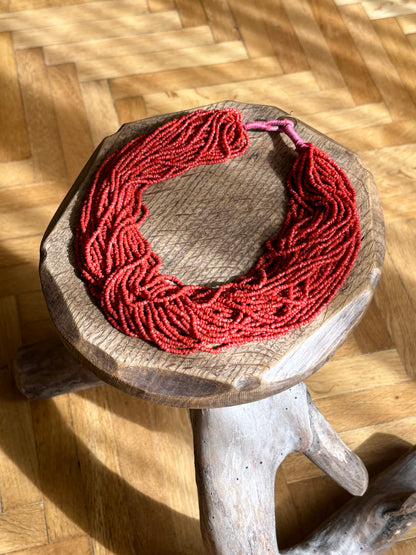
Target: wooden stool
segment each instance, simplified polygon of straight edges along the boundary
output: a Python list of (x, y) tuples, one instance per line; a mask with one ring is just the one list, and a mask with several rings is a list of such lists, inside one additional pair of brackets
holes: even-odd
[[(275, 530), (273, 484), (276, 470), (286, 454), (300, 450), (351, 493), (361, 496), (367, 488), (367, 472), (361, 461), (342, 442), (312, 402), (303, 380), (314, 372), (333, 354), (366, 310), (379, 277), (384, 254), (384, 240), (382, 215), (373, 180), (354, 154), (297, 120), (296, 129), (302, 139), (316, 144), (342, 165), (356, 190), (362, 231), (362, 248), (352, 271), (341, 290), (323, 313), (310, 324), (278, 340), (253, 343), (214, 354), (200, 352), (185, 356), (169, 354), (144, 341), (125, 336), (112, 327), (92, 300), (77, 270), (73, 250), (73, 236), (81, 205), (93, 176), (103, 159), (135, 136), (151, 131), (178, 114), (170, 114), (124, 125), (116, 134), (104, 140), (92, 156), (51, 222), (42, 243), (40, 271), (43, 290), (51, 316), (65, 345), (80, 363), (75, 362), (59, 345), (49, 342), (21, 350), (16, 365), (16, 380), (22, 392), (30, 398), (41, 398), (106, 382), (131, 394), (153, 402), (190, 408), (195, 442), (196, 473), (199, 493), (202, 532), (208, 553), (247, 554), (279, 553)], [(286, 138), (276, 133), (250, 132), (251, 146), (245, 155), (220, 165), (197, 168), (178, 178), (155, 185), (144, 194), (151, 215), (141, 229), (163, 261), (162, 273), (171, 273), (185, 282), (212, 285), (230, 280), (247, 272), (259, 256), (263, 243), (279, 229), (286, 211), (285, 177), (296, 155)], [(363, 546), (347, 553), (370, 553), (376, 532), (372, 529), (367, 543), (350, 526), (329, 536), (325, 532), (290, 553), (341, 553), (347, 537), (350, 546)], [(288, 116), (277, 108), (226, 102), (208, 108), (235, 107), (242, 111), (244, 121), (277, 119)], [(62, 372), (56, 377), (56, 357), (61, 361)], [(351, 514), (356, 518), (360, 509), (354, 508)]]

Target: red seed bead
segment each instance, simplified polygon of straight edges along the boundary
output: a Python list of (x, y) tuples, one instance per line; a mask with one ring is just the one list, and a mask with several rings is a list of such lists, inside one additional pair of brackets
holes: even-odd
[(290, 205), (280, 233), (265, 243), (263, 254), (249, 273), (217, 288), (184, 285), (176, 277), (159, 274), (161, 260), (139, 231), (149, 213), (142, 201), (142, 192), (152, 184), (181, 175), (189, 169), (202, 165), (220, 163), (244, 153), (250, 145), (246, 128), (262, 128), (263, 123), (243, 124), (241, 112), (234, 109), (194, 111), (169, 122), (152, 132), (135, 138), (106, 159), (96, 173), (92, 186), (83, 204), (74, 242), (77, 264), (93, 296), (99, 299), (102, 310), (111, 324), (125, 334), (151, 341), (167, 352), (189, 355), (197, 350), (215, 352), (253, 341), (275, 339), (311, 321), (331, 300), (344, 282), (354, 263), (360, 248), (360, 228), (355, 192), (343, 170), (332, 158), (315, 146), (295, 137), (296, 150), (299, 154), (286, 179)]

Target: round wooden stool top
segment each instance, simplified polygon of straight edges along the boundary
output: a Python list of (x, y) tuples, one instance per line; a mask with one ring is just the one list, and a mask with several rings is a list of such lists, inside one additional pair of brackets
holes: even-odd
[[(163, 404), (196, 408), (227, 406), (258, 400), (286, 389), (303, 380), (317, 369), (331, 356), (363, 314), (370, 301), (380, 273), (384, 255), (384, 239), (382, 213), (373, 180), (356, 155), (297, 120), (296, 131), (304, 141), (312, 142), (330, 155), (343, 167), (356, 191), (362, 234), (362, 247), (354, 267), (347, 280), (332, 302), (312, 323), (277, 340), (256, 342), (214, 354), (199, 352), (189, 355), (169, 354), (145, 341), (124, 335), (111, 326), (91, 297), (77, 270), (73, 248), (73, 237), (81, 205), (95, 173), (103, 159), (137, 135), (151, 131), (180, 114), (167, 114), (124, 125), (117, 133), (105, 139), (93, 154), (51, 222), (42, 242), (40, 272), (43, 290), (52, 319), (65, 343), (101, 379), (131, 394)], [(285, 216), (287, 204), (285, 185), (286, 176), (296, 154), (290, 142), (279, 133), (249, 131), (250, 147), (244, 155), (222, 164), (192, 169), (180, 177), (153, 185), (143, 195), (151, 214), (140, 230), (163, 260), (161, 272), (177, 276), (184, 282), (212, 286), (223, 283), (248, 272), (261, 253), (263, 243), (278, 232)], [(244, 121), (279, 119), (289, 115), (274, 107), (224, 102), (206, 108), (235, 107), (242, 112)]]

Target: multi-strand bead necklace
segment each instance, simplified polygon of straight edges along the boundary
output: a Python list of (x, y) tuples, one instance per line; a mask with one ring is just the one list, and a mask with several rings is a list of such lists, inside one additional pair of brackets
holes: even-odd
[[(84, 202), (75, 236), (75, 254), (80, 271), (109, 322), (124, 334), (150, 341), (170, 353), (189, 354), (197, 350), (214, 352), (253, 341), (275, 339), (311, 321), (331, 300), (344, 282), (357, 256), (360, 246), (360, 229), (355, 192), (343, 170), (329, 155), (310, 143), (304, 143), (296, 133), (290, 120), (244, 123), (240, 112), (235, 109), (198, 110), (168, 122), (149, 134), (136, 137), (106, 159), (96, 173), (92, 186)], [(298, 155), (287, 176), (288, 210), (281, 230), (265, 243), (263, 253), (247, 274), (215, 288), (183, 284), (178, 278), (160, 273), (161, 261), (139, 229), (148, 215), (148, 210), (142, 199), (143, 192), (151, 185), (180, 175), (192, 168), (202, 165), (220, 163), (243, 154), (249, 146), (249, 129), (261, 129), (286, 133), (295, 145)]]

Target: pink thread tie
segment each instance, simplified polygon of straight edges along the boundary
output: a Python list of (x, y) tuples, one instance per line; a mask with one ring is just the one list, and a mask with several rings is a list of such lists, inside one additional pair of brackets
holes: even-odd
[(243, 123), (244, 128), (247, 130), (254, 130), (273, 131), (282, 132), (286, 134), (294, 144), (298, 152), (304, 147), (308, 146), (308, 143), (305, 143), (294, 130), (294, 124), (292, 120), (286, 119), (281, 120), (255, 121)]

